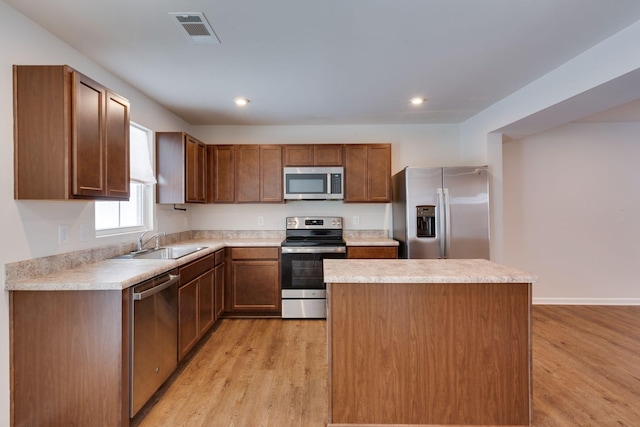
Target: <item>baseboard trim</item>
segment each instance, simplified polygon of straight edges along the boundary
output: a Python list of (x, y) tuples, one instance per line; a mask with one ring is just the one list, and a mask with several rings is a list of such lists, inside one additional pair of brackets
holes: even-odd
[(640, 298), (533, 298), (531, 302), (535, 305), (640, 305)]

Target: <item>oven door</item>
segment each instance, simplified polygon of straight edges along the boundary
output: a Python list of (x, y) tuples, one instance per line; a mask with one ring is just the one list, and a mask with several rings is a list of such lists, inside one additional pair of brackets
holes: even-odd
[(290, 247), (283, 247), (281, 257), (281, 281), (283, 290), (288, 290), (325, 289), (323, 273), (323, 259), (342, 259), (346, 258), (346, 247), (314, 247), (310, 248)]

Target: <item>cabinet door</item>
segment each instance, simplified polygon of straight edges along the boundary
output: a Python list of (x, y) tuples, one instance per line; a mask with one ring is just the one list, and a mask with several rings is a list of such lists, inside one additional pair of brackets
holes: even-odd
[(314, 165), (321, 166), (343, 166), (343, 146), (335, 144), (323, 144), (321, 145), (314, 145)]
[(182, 359), (198, 340), (199, 336), (198, 323), (198, 290), (199, 280), (196, 279), (179, 288), (178, 293), (178, 358)]
[(186, 202), (204, 203), (206, 199), (205, 171), (206, 153), (206, 148), (205, 144), (186, 134), (185, 138), (186, 152)]
[(257, 145), (236, 145), (236, 173), (235, 178), (236, 202), (242, 203), (247, 202), (260, 202), (260, 147)]
[(276, 312), (280, 310), (281, 300), (279, 281), (279, 262), (274, 260), (243, 260), (241, 261), (232, 261), (232, 299), (231, 310), (266, 311), (271, 311)]
[(391, 146), (388, 144), (376, 144), (368, 147), (368, 162), (367, 181), (368, 201), (375, 202), (391, 202)]
[(106, 195), (104, 165), (106, 164), (105, 157), (104, 137), (103, 133), (105, 128), (105, 103), (106, 89), (86, 76), (74, 71), (72, 75), (73, 84), (72, 103), (72, 172), (72, 191), (75, 196), (102, 196)]
[(283, 176), (282, 153), (282, 146), (276, 145), (272, 146), (260, 146), (260, 202), (283, 202)]
[(215, 272), (213, 269), (198, 278), (198, 333), (201, 337), (213, 324), (215, 319), (214, 308), (214, 298), (215, 292), (214, 288), (215, 282)]
[(129, 180), (130, 166), (129, 156), (130, 144), (129, 131), (130, 127), (129, 108), (130, 110), (129, 102), (125, 99), (107, 90), (106, 95), (106, 118), (105, 141), (107, 162), (106, 165), (106, 196), (112, 198), (125, 199), (129, 199), (130, 185)]
[(230, 145), (225, 145), (221, 146), (215, 145), (207, 145), (207, 151), (208, 173), (209, 178), (207, 183), (208, 193), (208, 201), (214, 203), (233, 203), (235, 200), (235, 169), (234, 146)]
[(215, 266), (215, 294), (214, 301), (215, 311), (214, 316), (216, 320), (221, 317), (224, 311), (225, 307), (225, 295), (224, 291), (225, 287), (225, 264), (223, 263)]
[(310, 144), (304, 145), (284, 145), (284, 166), (310, 166), (314, 165), (314, 146)]
[(345, 191), (345, 202), (367, 202), (367, 183), (368, 175), (367, 156), (368, 150), (366, 145), (357, 144), (355, 145), (345, 145), (344, 151), (345, 155), (344, 183)]
[(344, 146), (345, 160), (345, 202), (391, 202), (391, 144), (355, 144)]

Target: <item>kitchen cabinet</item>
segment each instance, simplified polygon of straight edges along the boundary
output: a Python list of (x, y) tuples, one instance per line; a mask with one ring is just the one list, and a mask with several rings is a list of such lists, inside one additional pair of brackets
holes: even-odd
[(343, 146), (339, 144), (293, 144), (291, 145), (284, 145), (284, 166), (343, 166)]
[(235, 147), (232, 145), (207, 145), (207, 169), (208, 179), (207, 186), (208, 192), (207, 201), (210, 203), (235, 203)]
[(347, 246), (347, 258), (358, 259), (393, 259), (398, 258), (398, 246)]
[(54, 291), (10, 291), (9, 296), (11, 319), (9, 325), (11, 337), (11, 392), (12, 396), (11, 425), (20, 426), (93, 426), (98, 420), (101, 426), (120, 427), (129, 425), (129, 328), (130, 294), (127, 290), (80, 291), (76, 290)]
[(95, 81), (66, 65), (52, 66), (14, 66), (14, 199), (88, 199), (127, 200), (129, 196), (129, 122), (130, 106), (128, 100), (114, 93)]
[(279, 257), (280, 253), (280, 247), (233, 247), (229, 249), (231, 254), (230, 271), (230, 299), (228, 303), (228, 311), (227, 315), (234, 316), (258, 315), (265, 316), (280, 316), (281, 310), (280, 267)]
[[(531, 425), (532, 404), (531, 343), (531, 275), (482, 260), (447, 260), (446, 266), (441, 260), (344, 260), (338, 264), (324, 263), (328, 302), (327, 327), (329, 413), (328, 426), (396, 425), (409, 426)], [(390, 279), (389, 271), (401, 272)]]
[(180, 360), (190, 351), (213, 324), (215, 320), (214, 302), (215, 294), (215, 254), (211, 254), (180, 268), (180, 285), (178, 291), (178, 359)]
[(391, 202), (391, 144), (386, 144), (344, 144), (345, 202), (373, 202), (386, 203)]
[(215, 252), (215, 267), (214, 271), (215, 281), (214, 285), (215, 289), (214, 304), (214, 314), (215, 320), (219, 319), (224, 314), (225, 306), (225, 249), (221, 249)]
[(207, 149), (204, 143), (183, 132), (156, 132), (156, 173), (158, 182), (156, 186), (157, 198), (157, 203), (166, 204), (199, 203), (205, 203), (207, 194), (206, 185), (207, 178), (206, 173), (206, 159)]
[(265, 203), (272, 202), (283, 203), (283, 178), (282, 145), (236, 145), (235, 150), (236, 157), (235, 172), (235, 202), (240, 203)]

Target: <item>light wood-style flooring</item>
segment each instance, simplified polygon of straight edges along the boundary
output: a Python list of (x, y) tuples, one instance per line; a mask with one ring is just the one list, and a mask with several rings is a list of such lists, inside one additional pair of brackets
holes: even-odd
[[(132, 425), (144, 427), (171, 426), (234, 426), (315, 427), (326, 426), (328, 409), (327, 392), (326, 328), (323, 320), (240, 319), (224, 319), (195, 354), (180, 369), (133, 421)], [(595, 426), (640, 426), (640, 306), (537, 306), (533, 306), (533, 356), (534, 426)]]

